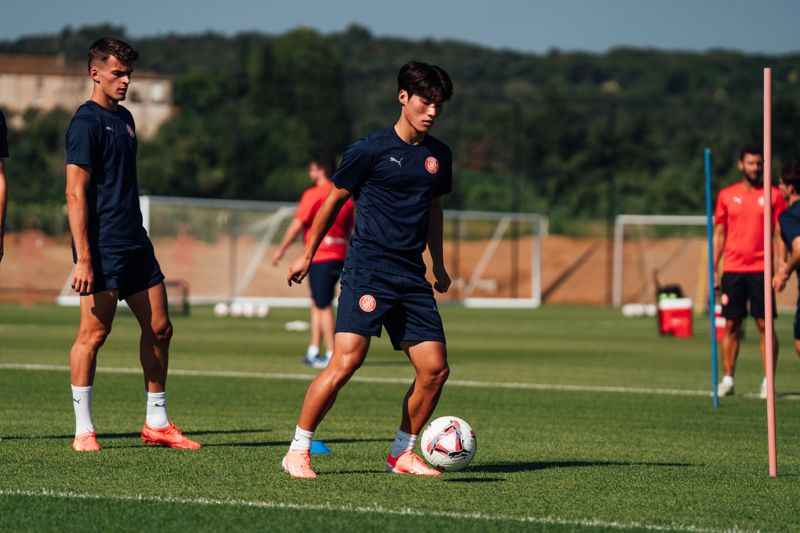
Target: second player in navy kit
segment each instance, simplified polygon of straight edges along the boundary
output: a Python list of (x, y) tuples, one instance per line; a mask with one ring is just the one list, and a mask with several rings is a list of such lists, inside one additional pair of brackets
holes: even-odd
[[(398, 78), (398, 100), (401, 106), (400, 117), (394, 125), (376, 132), (350, 146), (333, 177), (334, 186), (317, 214), (303, 254), (292, 264), (288, 277), (289, 284), (301, 282), (307, 275), (316, 250), (341, 206), (352, 196), (357, 210), (355, 233), (344, 265), (333, 356), (328, 367), (317, 376), (309, 387), (290, 449), (283, 460), (283, 467), (293, 478), (317, 478), (310, 464), (310, 445), (315, 430), (335, 401), (337, 394), (363, 362), (369, 348), (371, 337), (380, 335), (382, 326), (386, 329), (396, 350), (403, 350), (415, 368), (416, 376), (403, 402), (401, 421), (393, 446), (386, 460), (386, 470), (394, 473), (436, 476), (439, 472), (427, 466), (414, 452), (417, 436), (434, 410), (449, 372), (444, 334), (433, 291), (446, 292), (451, 282), (443, 263), (442, 241), (443, 223), (442, 196), (452, 190), (452, 156), (449, 148), (428, 133), (452, 93), (452, 83), (444, 69), (419, 62), (409, 62), (401, 68)], [(427, 246), (431, 255), (434, 287), (426, 279), (422, 254)]]

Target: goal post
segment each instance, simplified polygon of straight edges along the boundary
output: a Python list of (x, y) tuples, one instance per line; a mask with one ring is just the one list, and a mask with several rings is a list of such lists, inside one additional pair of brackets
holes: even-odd
[[(687, 294), (695, 299), (695, 304), (701, 304), (707, 287), (703, 277), (707, 271), (706, 259), (707, 244), (704, 232), (707, 223), (704, 215), (618, 215), (615, 221), (613, 251), (613, 276), (612, 297), (613, 305), (618, 307), (632, 298), (643, 297), (649, 299), (655, 297), (653, 274), (657, 271), (665, 283), (681, 283), (687, 290)], [(637, 250), (628, 252), (625, 245), (626, 241), (635, 241)], [(638, 229), (638, 235), (630, 235), (630, 228)]]

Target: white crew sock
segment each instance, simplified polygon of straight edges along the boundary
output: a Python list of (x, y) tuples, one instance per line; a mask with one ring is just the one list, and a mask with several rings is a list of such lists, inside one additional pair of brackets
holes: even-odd
[(729, 385), (733, 385), (733, 376), (727, 376), (727, 375), (723, 377), (723, 384)]
[(91, 414), (92, 386), (82, 387), (73, 386), (71, 386), (72, 391), (73, 405), (76, 423), (75, 435), (77, 436), (89, 431), (94, 431), (94, 428)]
[(298, 426), (296, 426), (295, 434), (290, 446), (289, 450), (310, 450), (314, 431), (307, 431), (302, 429)]
[(326, 358), (329, 359), (332, 357), (333, 351), (334, 350), (327, 350), (326, 353)]
[(309, 345), (306, 352), (306, 358), (311, 359), (315, 358), (319, 355), (320, 351), (319, 346), (313, 345)]
[(399, 429), (398, 430), (392, 446), (391, 455), (394, 457), (398, 457), (403, 453), (407, 451), (413, 451), (417, 439), (417, 435), (413, 435), (406, 433)]
[(148, 426), (155, 429), (167, 427), (169, 424), (169, 420), (167, 415), (166, 400), (166, 392), (155, 393), (147, 392), (146, 395), (146, 422)]

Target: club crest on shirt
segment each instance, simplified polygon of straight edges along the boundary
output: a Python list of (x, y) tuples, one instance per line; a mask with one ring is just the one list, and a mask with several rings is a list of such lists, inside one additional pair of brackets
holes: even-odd
[(758, 199), (758, 204), (763, 207), (764, 205), (764, 197), (762, 196), (761, 195)]
[(367, 313), (370, 313), (374, 311), (377, 305), (376, 299), (371, 295), (363, 295), (359, 300), (359, 306), (361, 310)]
[(435, 157), (431, 156), (425, 160), (425, 167), (428, 172), (434, 174), (438, 172), (439, 166), (438, 160)]
[(136, 138), (135, 132), (134, 131), (132, 127), (128, 124), (126, 124), (126, 126), (128, 133), (131, 138)]

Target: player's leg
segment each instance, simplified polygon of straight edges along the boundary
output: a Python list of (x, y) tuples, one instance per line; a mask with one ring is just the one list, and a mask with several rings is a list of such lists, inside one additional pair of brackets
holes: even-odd
[(743, 321), (747, 315), (748, 287), (746, 274), (734, 273), (724, 273), (721, 280), (722, 292), (721, 297), (722, 313), (726, 320), (725, 332), (722, 340), (723, 379), (718, 386), (718, 396), (734, 395), (734, 374), (739, 351)]
[[(749, 291), (749, 297), (751, 305), (751, 314), (755, 319), (760, 336), (760, 349), (762, 364), (764, 371), (764, 377), (760, 387), (759, 394), (762, 399), (766, 399), (767, 395), (767, 387), (766, 336), (765, 306), (764, 295), (764, 278), (762, 273), (748, 275)], [(774, 324), (773, 322), (772, 337), (773, 369), (776, 371), (779, 347), (778, 339), (774, 329)], [(773, 309), (773, 317), (777, 319), (777, 312), (773, 293), (772, 303)]]
[(310, 449), (314, 431), (335, 402), (338, 393), (364, 361), (370, 342), (370, 337), (353, 333), (339, 332), (336, 336), (334, 353), (328, 366), (319, 373), (311, 383), (307, 391), (296, 430), (288, 452), (282, 462), (283, 469), (295, 478), (317, 478), (310, 465)]
[(304, 355), (304, 359), (305, 364), (312, 365), (319, 355), (320, 351), (321, 326), (319, 310), (315, 305), (312, 297), (310, 308), (310, 327), (309, 331), (310, 335), (309, 340), (309, 344)]
[(385, 324), (395, 348), (403, 350), (414, 366), (416, 375), (403, 401), (401, 421), (391, 450), (386, 461), (386, 467), (389, 472), (432, 476), (439, 475), (438, 471), (429, 467), (414, 453), (417, 437), (434, 411), (449, 373), (445, 340), (442, 324), (430, 285), (423, 277), (418, 280), (406, 278), (400, 281), (403, 296), (400, 305), (388, 315)]
[(75, 438), (71, 447), (77, 451), (99, 451), (92, 419), (92, 390), (96, 367), (96, 361), (99, 348), (103, 345), (110, 332), (117, 305), (118, 290), (102, 290), (102, 291), (80, 297), (80, 316), (78, 332), (74, 343), (70, 351), (70, 374), (74, 412), (76, 421)]
[(795, 346), (796, 353), (800, 358), (800, 296), (798, 296), (797, 307), (794, 322), (793, 328), (794, 332)]

